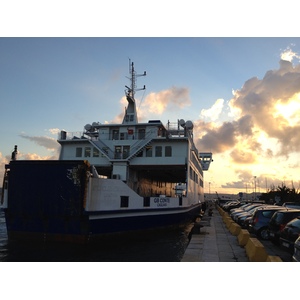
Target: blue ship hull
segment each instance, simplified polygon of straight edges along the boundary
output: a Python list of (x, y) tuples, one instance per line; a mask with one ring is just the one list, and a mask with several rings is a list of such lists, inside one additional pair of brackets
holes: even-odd
[[(12, 161), (8, 168), (8, 196), (7, 207), (4, 209), (8, 236), (9, 240), (32, 240), (44, 242), (52, 241), (84, 243), (92, 242), (107, 236), (142, 232), (161, 229), (180, 227), (191, 223), (200, 212), (200, 204), (192, 207), (164, 208), (141, 210), (126, 210), (99, 212), (88, 212), (84, 209), (87, 190), (86, 173), (89, 169), (88, 163), (84, 161)], [(77, 170), (72, 173), (72, 177), (65, 175), (70, 174), (70, 170)]]

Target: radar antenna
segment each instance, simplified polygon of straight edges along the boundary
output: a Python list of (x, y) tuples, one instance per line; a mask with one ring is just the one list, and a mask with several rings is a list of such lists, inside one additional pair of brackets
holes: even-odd
[(135, 102), (134, 96), (136, 91), (145, 90), (146, 88), (145, 84), (143, 87), (144, 88), (136, 88), (136, 81), (137, 77), (146, 76), (146, 72), (145, 70), (143, 74), (136, 74), (134, 67), (134, 63), (129, 59), (129, 72), (131, 76), (130, 77), (126, 77), (131, 81), (131, 87), (125, 86), (127, 90), (126, 89), (126, 94), (127, 98), (129, 97), (131, 101)]
[(126, 89), (125, 91), (127, 102), (128, 100), (128, 105), (125, 111), (124, 119), (123, 120), (123, 124), (136, 124), (137, 122), (137, 117), (135, 100), (134, 96), (136, 91), (143, 90), (147, 89), (146, 88), (145, 84), (143, 88), (136, 88), (136, 81), (137, 77), (146, 76), (146, 72), (145, 70), (143, 74), (136, 74), (134, 67), (134, 63), (129, 59), (129, 69), (130, 77), (126, 77), (130, 80), (131, 84), (130, 87), (126, 86), (125, 85)]

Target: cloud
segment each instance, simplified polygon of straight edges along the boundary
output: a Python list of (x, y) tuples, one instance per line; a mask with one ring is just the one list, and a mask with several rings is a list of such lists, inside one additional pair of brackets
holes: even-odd
[(289, 47), (288, 47), (281, 53), (280, 57), (281, 55), (281, 60), (286, 61), (292, 62), (294, 58), (298, 58), (299, 60), (300, 56)]
[[(152, 92), (141, 102), (137, 101), (137, 108), (139, 121), (142, 120), (149, 120), (149, 114), (152, 114), (154, 118), (154, 116), (161, 115), (167, 110), (169, 111), (181, 109), (192, 104), (189, 95), (189, 91), (187, 88), (177, 87), (172, 87), (168, 89), (158, 92)], [(125, 96), (121, 98), (120, 103), (122, 108), (122, 112), (118, 115), (110, 122), (105, 123), (122, 123), (124, 115), (124, 110), (128, 103)]]
[(210, 151), (216, 153), (220, 153), (228, 150), (234, 147), (239, 141), (239, 137), (243, 139), (251, 137), (253, 124), (251, 115), (245, 115), (236, 121), (230, 122), (224, 122), (219, 126), (212, 126), (212, 123), (199, 122), (195, 122), (195, 130), (198, 134), (198, 137), (200, 132), (204, 134), (196, 141), (197, 146), (204, 151)]
[(45, 136), (29, 136), (24, 134), (20, 134), (20, 137), (24, 138), (33, 142), (34, 142), (40, 146), (44, 147), (49, 150), (53, 151), (57, 151), (59, 147), (59, 145), (56, 140), (56, 139)]
[(170, 89), (164, 90), (157, 93), (152, 92), (146, 97), (144, 102), (141, 105), (141, 111), (149, 111), (150, 113), (154, 113), (160, 115), (167, 109), (174, 109), (183, 108), (190, 105), (191, 101), (189, 97), (189, 91), (187, 88), (171, 87)]
[[(300, 98), (300, 65), (294, 67), (291, 62), (280, 60), (280, 69), (276, 70), (268, 71), (262, 80), (255, 78), (248, 80), (240, 90), (236, 91), (234, 96), (230, 101), (231, 105), (240, 110), (241, 115), (250, 114), (256, 128), (266, 133), (268, 137), (276, 139), (281, 147), (278, 155), (286, 155), (290, 152), (296, 151), (300, 151), (300, 137), (298, 133), (300, 128), (299, 122), (300, 110), (299, 100)], [(294, 109), (293, 113), (287, 114), (289, 107)], [(291, 117), (294, 119), (293, 123), (289, 122)]]
[(241, 149), (234, 149), (230, 154), (230, 155), (232, 159), (235, 163), (248, 164), (252, 164), (257, 162), (257, 158), (255, 153), (250, 151), (246, 151)]
[(40, 156), (39, 154), (33, 153), (19, 153), (18, 156), (18, 160), (57, 160), (57, 156), (56, 155), (50, 156)]
[(221, 185), (222, 188), (227, 189), (236, 189), (243, 190), (246, 188), (251, 186), (254, 179), (254, 178), (251, 171), (243, 169), (244, 170), (237, 169), (236, 168), (235, 173), (239, 180), (228, 182), (225, 184)]
[(120, 99), (120, 103), (122, 111), (122, 112), (116, 116), (115, 116), (113, 120), (109, 121), (106, 120), (104, 123), (107, 124), (113, 123), (114, 124), (118, 124), (123, 122), (124, 114), (126, 106), (127, 108), (128, 103), (126, 99), (126, 96), (124, 96)]
[(62, 131), (58, 128), (51, 128), (48, 130), (51, 134), (56, 135)]
[[(211, 109), (201, 111), (201, 115), (208, 119), (200, 119), (194, 122), (194, 139), (198, 148), (202, 151), (211, 151), (214, 156), (214, 164), (209, 171), (217, 176), (225, 170), (229, 178), (235, 176), (239, 180), (229, 181), (226, 177), (221, 181), (220, 188), (228, 190), (245, 190), (245, 184), (250, 192), (253, 187), (253, 173), (257, 176), (257, 187), (265, 190), (269, 189), (271, 185), (276, 187), (286, 181), (298, 180), (296, 175), (299, 168), (298, 160), (300, 149), (300, 64), (293, 65), (292, 60), (300, 58), (298, 54), (291, 51), (286, 51), (282, 54), (278, 69), (267, 71), (262, 79), (254, 77), (246, 81), (240, 89), (235, 89), (232, 97), (229, 101), (227, 107), (223, 106), (223, 111), (229, 107), (231, 120), (219, 124), (213, 117), (213, 111), (222, 114), (216, 109), (221, 107), (219, 98)], [(242, 166), (246, 172), (236, 169), (238, 165)], [(286, 164), (283, 172), (281, 162)]]
[(233, 147), (236, 143), (235, 131), (235, 127), (233, 123), (229, 122), (225, 122), (219, 127), (214, 128), (210, 126), (211, 124), (202, 123), (196, 122), (194, 126), (196, 132), (206, 132), (200, 139), (196, 140), (196, 144), (201, 151), (210, 151), (216, 153), (223, 152)]
[(200, 118), (201, 117), (207, 118), (213, 121), (219, 120), (218, 119), (223, 109), (224, 105), (224, 99), (218, 99), (213, 106), (209, 109), (202, 109), (200, 114)]
[[(268, 71), (262, 79), (254, 77), (246, 81), (240, 90), (235, 90), (232, 98), (229, 102), (229, 106), (235, 113), (235, 120), (218, 124), (210, 122), (197, 121), (195, 127), (198, 148), (218, 153), (232, 149), (231, 156), (234, 162), (238, 162), (250, 163), (255, 161), (256, 153), (258, 152), (266, 157), (275, 156), (287, 156), (291, 153), (300, 151), (300, 69), (300, 65), (293, 66), (291, 62), (286, 60), (281, 60), (278, 69)], [(201, 111), (201, 116), (214, 117), (213, 111), (217, 115), (221, 113), (223, 103), (219, 98), (211, 109)], [(276, 148), (271, 150), (267, 145), (269, 140), (272, 140), (272, 145), (276, 144)], [(296, 54), (290, 52), (290, 57), (296, 57)], [(265, 139), (258, 138), (264, 133)]]
[(265, 173), (258, 176), (254, 176), (251, 170), (240, 169), (236, 169), (235, 172), (238, 178), (238, 180), (225, 183), (221, 187), (225, 189), (239, 189), (240, 191), (244, 191), (248, 193), (252, 193), (255, 191), (261, 193), (269, 191), (271, 188), (275, 188), (275, 189), (283, 184), (291, 187), (294, 185), (296, 189), (300, 188), (290, 180), (287, 181), (282, 178), (276, 178), (271, 174)]

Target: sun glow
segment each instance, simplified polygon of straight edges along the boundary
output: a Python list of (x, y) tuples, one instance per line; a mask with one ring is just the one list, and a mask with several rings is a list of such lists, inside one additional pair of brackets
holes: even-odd
[(275, 112), (274, 117), (282, 116), (289, 124), (291, 126), (293, 126), (299, 123), (300, 115), (300, 93), (298, 93), (293, 96), (288, 103), (284, 103), (278, 102), (275, 107), (277, 111)]

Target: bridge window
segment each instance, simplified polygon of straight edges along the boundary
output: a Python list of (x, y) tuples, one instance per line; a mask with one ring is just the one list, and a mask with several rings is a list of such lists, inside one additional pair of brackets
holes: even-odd
[(138, 139), (144, 139), (145, 137), (145, 129), (139, 129), (138, 132)]
[(76, 150), (76, 157), (82, 157), (82, 148), (81, 147), (77, 147)]
[(157, 157), (161, 157), (162, 155), (162, 146), (156, 146), (155, 149), (155, 156)]
[(130, 146), (123, 146), (123, 158), (125, 159), (129, 156), (130, 150)]
[(115, 154), (114, 158), (116, 159), (120, 159), (121, 158), (122, 148), (121, 146), (115, 146)]
[(85, 147), (85, 149), (84, 156), (87, 157), (91, 157), (91, 147)]
[(152, 146), (147, 146), (146, 149), (146, 157), (152, 157)]
[(123, 132), (121, 133), (120, 134), (120, 140), (127, 140), (128, 138), (128, 133), (127, 132)]
[(112, 139), (115, 140), (119, 140), (119, 130), (113, 130), (112, 135)]
[(100, 152), (99, 151), (98, 149), (94, 147), (93, 150), (93, 157), (99, 157)]
[(171, 157), (172, 155), (172, 147), (170, 146), (166, 146), (165, 149), (165, 157)]

